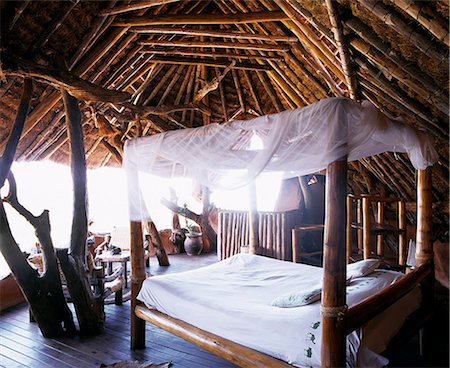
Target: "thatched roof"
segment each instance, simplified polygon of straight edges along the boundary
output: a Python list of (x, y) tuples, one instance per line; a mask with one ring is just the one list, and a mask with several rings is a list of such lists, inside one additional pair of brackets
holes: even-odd
[[(31, 108), (16, 156), (17, 160), (52, 160), (69, 163), (69, 151), (60, 86), (67, 88), (79, 97), (83, 118), (88, 166), (119, 165), (124, 140), (128, 137), (227, 121), (233, 118), (243, 119), (307, 105), (322, 98), (343, 95), (359, 100), (368, 99), (390, 116), (400, 116), (409, 124), (427, 131), (434, 137), (441, 158), (434, 172), (434, 200), (443, 204), (445, 214), (437, 215), (436, 221), (448, 222), (448, 134), (449, 42), (448, 25), (449, 7), (447, 1), (378, 0), (276, 0), (199, 0), (73, 1), (1, 1), (1, 48), (3, 68), (0, 95), (0, 145), (3, 152), (19, 104), (24, 76), (32, 76), (35, 81)], [(414, 170), (404, 155), (383, 154), (351, 164), (352, 186), (355, 192), (387, 191), (415, 201)], [(105, 89), (127, 92), (105, 94)], [(95, 85), (83, 84), (76, 76)]]

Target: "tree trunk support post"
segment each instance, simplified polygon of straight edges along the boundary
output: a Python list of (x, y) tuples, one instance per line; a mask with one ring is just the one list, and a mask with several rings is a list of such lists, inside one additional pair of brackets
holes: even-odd
[(141, 349), (145, 347), (145, 321), (137, 317), (135, 313), (135, 308), (138, 303), (137, 296), (146, 277), (145, 268), (142, 226), (140, 221), (130, 221), (130, 236), (131, 242), (130, 247), (131, 269), (131, 346), (131, 350)]
[(347, 186), (347, 160), (345, 156), (344, 158), (328, 165), (326, 181), (326, 198), (324, 244), (324, 269), (321, 311), (322, 319), (322, 347), (321, 353), (322, 367), (343, 367), (346, 363), (346, 337), (345, 333), (347, 308), (346, 303), (346, 246), (346, 208)]

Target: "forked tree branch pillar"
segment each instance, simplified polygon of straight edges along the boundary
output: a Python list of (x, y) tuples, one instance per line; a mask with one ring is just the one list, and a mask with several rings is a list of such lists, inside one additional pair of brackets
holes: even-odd
[(346, 295), (345, 291), (346, 285), (346, 207), (347, 185), (347, 162), (346, 157), (328, 165), (326, 177), (326, 198), (324, 244), (323, 285), (321, 310), (322, 318), (322, 346), (321, 355), (322, 367), (346, 367), (346, 337), (345, 333), (346, 319)]
[(131, 242), (130, 246), (131, 266), (131, 344), (131, 350), (141, 349), (145, 347), (145, 321), (137, 317), (135, 313), (135, 308), (138, 303), (137, 296), (146, 277), (145, 271), (142, 226), (141, 221), (130, 221), (130, 236)]

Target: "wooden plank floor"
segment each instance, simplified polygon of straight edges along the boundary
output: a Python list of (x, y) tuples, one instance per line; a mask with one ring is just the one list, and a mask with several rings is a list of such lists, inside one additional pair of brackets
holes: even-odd
[[(90, 337), (47, 339), (41, 335), (37, 325), (29, 322), (28, 307), (24, 304), (6, 310), (0, 316), (0, 367), (60, 368), (73, 367), (80, 368), (99, 367), (101, 363), (109, 364), (122, 360), (133, 360), (158, 363), (171, 361), (174, 368), (206, 368), (237, 367), (179, 338), (147, 323), (146, 334), (146, 350), (130, 351), (130, 302), (126, 301), (121, 307), (111, 304), (105, 306), (106, 317), (105, 328), (101, 335)], [(448, 288), (445, 300), (437, 305), (431, 337), (426, 338), (433, 350), (427, 359), (418, 354), (419, 347), (418, 336), (414, 336), (410, 342), (394, 355), (388, 367), (448, 367)], [(161, 274), (173, 272), (179, 272), (213, 263), (218, 259), (214, 254), (191, 257), (184, 255), (170, 255), (171, 267), (159, 267), (155, 258), (151, 258), (151, 267), (146, 271), (152, 274)]]
[[(203, 368), (231, 368), (236, 366), (221, 359), (175, 336), (147, 323), (146, 332), (146, 349), (135, 351), (130, 351), (130, 302), (126, 301), (121, 307), (111, 304), (105, 306), (106, 319), (103, 333), (97, 336), (89, 337), (47, 339), (42, 336), (37, 325), (29, 322), (28, 309), (27, 305), (23, 304), (4, 311), (0, 317), (0, 367), (28, 367), (32, 368), (67, 367), (85, 368), (94, 367), (99, 367), (101, 363), (109, 364), (122, 360), (161, 363), (171, 361), (174, 368), (190, 368), (194, 367)], [(191, 257), (184, 255), (169, 256), (172, 265), (168, 267), (159, 267), (155, 258), (151, 258), (151, 268), (146, 270), (152, 274), (162, 274), (172, 272), (179, 272), (209, 264), (218, 260), (214, 254)]]

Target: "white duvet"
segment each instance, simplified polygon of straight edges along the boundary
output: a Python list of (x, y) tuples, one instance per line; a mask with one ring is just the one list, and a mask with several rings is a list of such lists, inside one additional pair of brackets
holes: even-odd
[[(246, 254), (238, 254), (223, 261), (196, 270), (151, 277), (145, 280), (137, 298), (149, 308), (154, 309), (189, 323), (202, 329), (280, 359), (300, 367), (320, 366), (321, 324), (320, 301), (306, 306), (291, 308), (280, 308), (271, 306), (272, 299), (289, 292), (296, 292), (316, 287), (322, 283), (322, 268), (276, 260), (265, 257)], [(383, 351), (390, 339), (399, 329), (407, 316), (419, 306), (420, 292), (416, 290), (397, 302), (365, 327), (350, 334), (347, 340), (347, 366), (384, 366), (388, 361), (376, 354)], [(347, 304), (351, 306), (391, 284), (401, 277), (401, 273), (377, 270), (368, 276), (352, 279), (347, 288)]]

